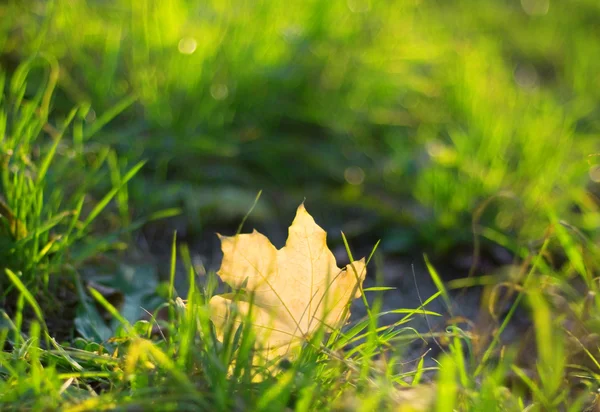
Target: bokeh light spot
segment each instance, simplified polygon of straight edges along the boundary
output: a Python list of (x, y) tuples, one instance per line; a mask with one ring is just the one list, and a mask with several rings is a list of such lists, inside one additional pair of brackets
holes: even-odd
[(210, 90), (211, 96), (216, 100), (220, 100), (218, 101), (224, 100), (228, 97), (229, 93), (228, 87), (224, 84), (212, 84)]
[(456, 163), (458, 159), (458, 156), (456, 150), (450, 146), (448, 146), (441, 142), (436, 140), (431, 140), (426, 143), (426, 148), (427, 152), (432, 159), (436, 162), (443, 165), (450, 166)]
[(530, 64), (520, 64), (515, 68), (514, 75), (515, 81), (519, 87), (525, 90), (531, 91), (538, 88), (539, 82), (539, 77), (537, 72), (534, 66)]
[(600, 165), (593, 165), (589, 170), (589, 175), (591, 180), (597, 183), (600, 183)]
[(91, 123), (95, 121), (97, 116), (95, 111), (94, 109), (90, 109), (85, 117), (85, 121), (88, 123)]
[(528, 15), (535, 16), (542, 16), (547, 14), (549, 10), (550, 0), (521, 0), (521, 4), (523, 9)]
[(362, 168), (354, 166), (345, 169), (344, 173), (344, 177), (347, 182), (352, 185), (358, 185), (362, 184), (365, 178), (365, 174)]
[(514, 215), (515, 214), (508, 212), (510, 211), (502, 210), (496, 215), (496, 219), (495, 219), (497, 226), (501, 229), (505, 230), (510, 228), (513, 223)]
[(363, 13), (368, 12), (371, 8), (371, 4), (370, 0), (347, 0), (347, 5), (350, 11), (354, 13)]
[(194, 38), (190, 37), (185, 37), (180, 40), (178, 45), (178, 49), (180, 53), (189, 55), (194, 53), (197, 47), (197, 42)]

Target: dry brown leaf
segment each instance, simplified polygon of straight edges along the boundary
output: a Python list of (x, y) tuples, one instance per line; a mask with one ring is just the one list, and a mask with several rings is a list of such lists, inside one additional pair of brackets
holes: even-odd
[[(255, 332), (258, 347), (265, 350), (264, 356), (269, 359), (288, 353), (290, 349), (300, 346), (303, 340), (311, 335), (323, 325), (328, 330), (334, 330), (344, 325), (349, 317), (348, 305), (351, 299), (360, 297), (366, 271), (364, 258), (349, 265), (344, 269), (339, 269), (332, 253), (326, 246), (326, 233), (317, 223), (301, 204), (289, 231), (285, 247), (277, 250), (266, 237), (255, 230), (252, 234), (242, 234), (231, 237), (219, 236), (224, 257), (218, 275), (235, 290), (243, 289), (253, 296), (251, 319)], [(214, 296), (210, 302), (212, 320), (216, 327), (218, 339), (222, 339), (228, 320), (238, 322), (247, 317), (250, 307), (249, 298), (234, 300), (234, 294)], [(229, 319), (235, 311), (241, 316), (237, 320)]]

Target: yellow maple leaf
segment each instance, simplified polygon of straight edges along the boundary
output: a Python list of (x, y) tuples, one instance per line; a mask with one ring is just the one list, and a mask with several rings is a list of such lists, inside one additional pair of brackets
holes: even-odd
[[(334, 256), (326, 244), (326, 232), (318, 226), (302, 204), (297, 210), (296, 216), (290, 228), (286, 245), (277, 251), (268, 238), (255, 230), (250, 234), (241, 234), (231, 237), (220, 236), (223, 260), (217, 275), (234, 289), (244, 288), (251, 296), (230, 294), (213, 296), (210, 302), (211, 318), (216, 328), (218, 338), (222, 340), (227, 321), (239, 322), (249, 316), (254, 327), (257, 347), (266, 351), (264, 355), (268, 359), (288, 353), (290, 349), (300, 346), (303, 340), (309, 337), (321, 327), (331, 330), (339, 328), (345, 324), (350, 314), (348, 307), (350, 300), (361, 296), (362, 284), (366, 274), (364, 258), (353, 262), (344, 269), (338, 269)], [(242, 315), (232, 320), (235, 313)]]

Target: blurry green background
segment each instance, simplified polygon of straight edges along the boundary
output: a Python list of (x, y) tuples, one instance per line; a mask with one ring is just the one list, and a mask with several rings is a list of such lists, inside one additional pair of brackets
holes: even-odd
[(133, 218), (172, 206), (182, 206), (184, 215), (163, 223), (167, 245), (173, 228), (192, 238), (200, 238), (211, 230), (237, 226), (261, 188), (264, 192), (250, 226), (275, 224), (285, 228), (298, 204), (306, 197), (309, 210), (329, 229), (341, 229), (366, 243), (382, 237), (384, 251), (401, 252), (424, 246), (441, 254), (472, 240), (472, 217), (480, 211), (486, 236), (500, 242), (503, 237), (525, 243), (542, 237), (550, 212), (589, 233), (599, 228), (600, 217), (593, 193), (600, 180), (599, 157), (589, 156), (600, 152), (600, 2), (594, 0), (371, 1), (367, 0), (207, 1), (167, 0), (87, 0), (13, 1), (0, 4), (0, 64), (10, 74), (24, 61), (33, 58), (37, 66), (29, 74), (29, 86), (33, 92), (58, 73), (51, 118), (59, 122), (74, 107), (82, 107), (76, 125), (83, 131), (72, 145), (111, 145), (119, 151), (121, 171), (141, 159), (149, 159), (141, 174), (131, 181), (128, 194)]

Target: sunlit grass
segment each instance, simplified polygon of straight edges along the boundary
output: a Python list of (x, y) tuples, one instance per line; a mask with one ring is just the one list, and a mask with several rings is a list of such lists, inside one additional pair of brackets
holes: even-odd
[[(94, 238), (88, 234), (90, 226), (115, 196), (123, 191), (129, 181), (142, 166), (143, 162), (138, 163), (121, 177), (115, 178), (111, 189), (93, 204), (89, 202), (89, 191), (97, 189), (96, 180), (103, 175), (102, 167), (107, 157), (116, 158), (115, 153), (107, 146), (84, 150), (76, 144), (67, 143), (65, 135), (79, 124), (87, 109), (83, 107), (76, 107), (70, 111), (66, 119), (58, 120), (49, 118), (49, 107), (58, 74), (56, 60), (39, 58), (29, 59), (19, 67), (6, 84), (8, 92), (4, 93), (0, 102), (0, 124), (3, 134), (0, 144), (2, 155), (1, 185), (3, 198), (0, 220), (2, 224), (1, 245), (2, 267), (19, 273), (20, 281), (35, 294), (40, 290), (48, 291), (52, 276), (63, 270), (65, 252), (76, 256), (85, 242), (89, 245), (86, 253), (93, 254), (98, 248), (93, 246)], [(46, 82), (32, 90), (29, 73), (41, 69), (47, 70)], [(2, 288), (0, 299), (4, 299), (13, 287), (3, 276), (0, 280)], [(1, 84), (5, 84), (6, 76), (3, 72)], [(79, 174), (73, 172), (75, 168), (79, 170)]]
[[(582, 410), (595, 404), (600, 381), (599, 190), (600, 39), (597, 35), (600, 7), (597, 1), (332, 1), (240, 2), (175, 0), (157, 1), (8, 1), (0, 6), (0, 270), (0, 410), (98, 410), (137, 408), (147, 410), (475, 410)], [(305, 197), (318, 206), (326, 224), (339, 228), (359, 211), (362, 220), (343, 228), (348, 238), (379, 237), (378, 254), (428, 250), (424, 262), (438, 291), (414, 308), (383, 309), (381, 295), (397, 285), (380, 284), (365, 290), (366, 316), (329, 335), (322, 330), (306, 342), (296, 358), (258, 365), (253, 331), (248, 322), (217, 339), (207, 306), (218, 284), (214, 272), (198, 273), (189, 246), (166, 233), (169, 252), (158, 256), (169, 268), (168, 281), (147, 292), (162, 296), (162, 304), (146, 308), (149, 320), (130, 319), (108, 293), (86, 283), (85, 271), (104, 272), (106, 260), (117, 266), (129, 258), (122, 250), (151, 248), (138, 238), (138, 231), (146, 222), (184, 212), (183, 238), (190, 239), (222, 223), (237, 225), (255, 199), (254, 219), (271, 223)], [(482, 288), (480, 319), (456, 318), (454, 299), (462, 288)], [(457, 246), (474, 246), (472, 269), (448, 283), (444, 277)], [(485, 250), (501, 247), (512, 256), (511, 270), (476, 273)], [(508, 343), (505, 334), (522, 311), (531, 323), (529, 332)], [(54, 329), (58, 318), (86, 319), (93, 333), (84, 337), (79, 323), (67, 332)], [(416, 331), (414, 320), (447, 317), (446, 327)], [(187, 276), (187, 295), (178, 296), (175, 284), (177, 270)], [(409, 345), (421, 342), (424, 348), (418, 359), (406, 359)], [(339, 242), (353, 261), (345, 234)], [(66, 296), (74, 298), (77, 308), (67, 310)], [(430, 308), (439, 299), (448, 314)], [(264, 188), (260, 204), (254, 195)]]
[[(3, 333), (1, 343), (8, 343), (13, 349), (0, 354), (0, 403), (10, 408), (13, 402), (19, 402), (20, 407), (35, 408), (52, 405), (71, 411), (100, 410), (129, 407), (153, 408), (163, 410), (187, 408), (229, 410), (238, 408), (258, 410), (279, 410), (289, 407), (298, 410), (353, 408), (364, 410), (375, 408), (383, 409), (452, 411), (457, 410), (520, 410), (526, 406), (534, 410), (550, 410), (564, 406), (573, 411), (591, 403), (593, 394), (564, 384), (573, 380), (590, 389), (597, 384), (597, 373), (569, 362), (567, 331), (563, 330), (567, 316), (552, 316), (552, 295), (549, 289), (530, 286), (532, 277), (548, 276), (562, 282), (561, 274), (533, 263), (530, 274), (520, 286), (533, 315), (537, 356), (528, 356), (531, 365), (518, 362), (512, 347), (499, 347), (496, 338), (503, 332), (501, 327), (493, 332), (493, 341), (483, 354), (474, 352), (471, 342), (479, 331), (465, 332), (453, 326), (438, 336), (437, 342), (449, 342), (437, 360), (437, 383), (421, 383), (423, 373), (432, 369), (424, 367), (421, 359), (410, 372), (402, 369), (401, 347), (395, 339), (412, 316), (438, 315), (427, 310), (427, 300), (422, 308), (398, 311), (407, 313), (403, 321), (378, 327), (379, 303), (375, 301), (367, 318), (356, 321), (327, 338), (321, 332), (305, 343), (303, 350), (292, 361), (274, 362), (268, 368), (257, 366), (253, 331), (248, 322), (226, 331), (221, 342), (217, 339), (210, 318), (208, 302), (212, 292), (194, 282), (196, 275), (190, 266), (190, 285), (186, 303), (179, 298), (170, 300), (171, 318), (160, 323), (161, 333), (150, 338), (147, 322), (142, 321), (132, 325), (98, 292), (91, 290), (91, 294), (108, 313), (120, 320), (125, 332), (120, 338), (84, 351), (54, 342), (49, 347), (45, 329), (35, 320), (25, 329), (15, 331), (22, 339), (16, 340)], [(585, 353), (597, 367), (595, 348), (589, 348)], [(24, 304), (38, 306), (30, 294)], [(417, 338), (431, 341), (432, 336), (423, 334)], [(543, 259), (544, 253), (541, 249), (534, 259)], [(515, 377), (523, 383), (516, 386)]]
[[(584, 208), (590, 202), (582, 188), (587, 178), (587, 156), (597, 151), (597, 88), (591, 86), (600, 68), (594, 56), (600, 49), (592, 22), (600, 13), (592, 1), (554, 2), (544, 14), (532, 14), (526, 3), (485, 1), (476, 4), (396, 1), (375, 5), (368, 1), (257, 3), (211, 1), (200, 4), (188, 0), (96, 3), (58, 0), (38, 3), (36, 13), (15, 3), (4, 10), (21, 18), (3, 32), (8, 56), (27, 56), (40, 52), (56, 57), (61, 66), (55, 82), (62, 95), (58, 108), (66, 114), (71, 105), (86, 107), (87, 130), (80, 141), (97, 134), (101, 141), (116, 144), (124, 155), (139, 158), (140, 153), (151, 159), (152, 178), (128, 195), (135, 200), (148, 190), (161, 190), (165, 175), (198, 185), (144, 201), (151, 212), (183, 198), (191, 216), (204, 215), (195, 225), (211, 219), (221, 199), (240, 215), (255, 191), (308, 186), (299, 196), (310, 196), (340, 209), (357, 204), (388, 221), (419, 226), (411, 236), (444, 250), (471, 237), (468, 227), (472, 210), (503, 192), (486, 210), (486, 222), (495, 229), (510, 233), (525, 242), (542, 231), (546, 223), (539, 209), (550, 208), (569, 220), (581, 218), (571, 212), (573, 203)], [(107, 125), (105, 114), (124, 112), (124, 124)], [(412, 213), (400, 199), (415, 199), (424, 213)], [(392, 195), (386, 203), (377, 201), (381, 189)], [(207, 191), (215, 186), (236, 188), (231, 192)], [(293, 172), (279, 173), (281, 163), (288, 164)], [(213, 197), (200, 203), (194, 197)], [(384, 240), (392, 249), (398, 243)], [(311, 155), (317, 146), (320, 156)]]

